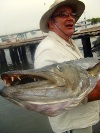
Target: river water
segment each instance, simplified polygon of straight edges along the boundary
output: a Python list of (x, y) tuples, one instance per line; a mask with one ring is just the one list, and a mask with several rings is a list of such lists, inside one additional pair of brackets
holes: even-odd
[[(38, 113), (29, 111), (12, 103), (0, 96), (0, 133), (32, 133), (53, 133), (52, 129), (51, 128), (47, 117)], [(31, 54), (28, 48), (26, 49), (27, 53), (28, 61), (28, 65), (21, 65), (19, 68), (18, 66), (15, 68), (13, 67), (11, 58), (9, 52), (10, 51), (6, 49), (5, 51), (7, 62), (9, 69), (9, 71), (16, 70), (16, 69), (20, 70), (34, 68), (33, 66), (34, 62), (31, 57)], [(81, 51), (83, 55), (81, 40), (77, 39), (79, 40), (75, 40), (76, 44), (81, 50)], [(4, 85), (4, 82), (0, 79), (0, 88), (1, 90)], [(96, 40), (96, 37), (94, 37), (93, 36), (92, 41)], [(95, 52), (94, 54), (95, 58), (97, 56)], [(96, 133), (100, 133), (98, 132), (96, 131)], [(3, 72), (3, 70), (0, 71)]]

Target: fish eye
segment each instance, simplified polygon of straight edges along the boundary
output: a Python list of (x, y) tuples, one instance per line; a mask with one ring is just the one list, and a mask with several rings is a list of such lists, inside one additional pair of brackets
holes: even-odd
[(63, 71), (63, 68), (61, 66), (57, 65), (57, 69), (61, 72)]

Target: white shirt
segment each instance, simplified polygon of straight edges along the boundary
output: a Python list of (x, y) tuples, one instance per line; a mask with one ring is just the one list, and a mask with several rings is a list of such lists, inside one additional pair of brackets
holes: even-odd
[[(83, 57), (80, 52), (78, 48), (73, 44), (75, 48), (74, 51), (67, 42), (55, 33), (50, 31), (48, 34), (48, 36), (43, 40), (42, 41), (38, 46), (36, 50), (35, 57), (34, 67), (36, 68), (40, 68), (44, 66), (56, 63), (60, 63), (64, 61), (68, 61), (76, 59), (83, 58)], [(55, 117), (48, 117), (52, 128), (54, 132), (59, 133), (61, 133), (72, 129), (76, 129), (83, 128), (91, 126), (99, 121), (99, 108), (98, 101), (94, 101), (96, 102), (91, 102), (86, 104), (80, 105), (71, 110), (67, 111), (66, 111)]]

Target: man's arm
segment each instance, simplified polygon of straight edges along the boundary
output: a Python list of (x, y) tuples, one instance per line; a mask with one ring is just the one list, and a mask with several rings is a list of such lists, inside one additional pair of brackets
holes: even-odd
[(88, 102), (99, 100), (100, 100), (100, 79), (97, 84), (91, 93), (89, 93), (88, 98)]

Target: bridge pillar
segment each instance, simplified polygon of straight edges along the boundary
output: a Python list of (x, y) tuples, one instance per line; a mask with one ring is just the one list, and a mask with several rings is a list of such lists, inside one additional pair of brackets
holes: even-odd
[(8, 71), (9, 68), (8, 67), (6, 58), (5, 51), (2, 49), (0, 49), (0, 73), (3, 71)]
[(82, 40), (83, 48), (84, 57), (93, 57), (92, 51), (91, 50), (91, 46), (90, 37), (88, 36), (86, 36), (81, 39)]

